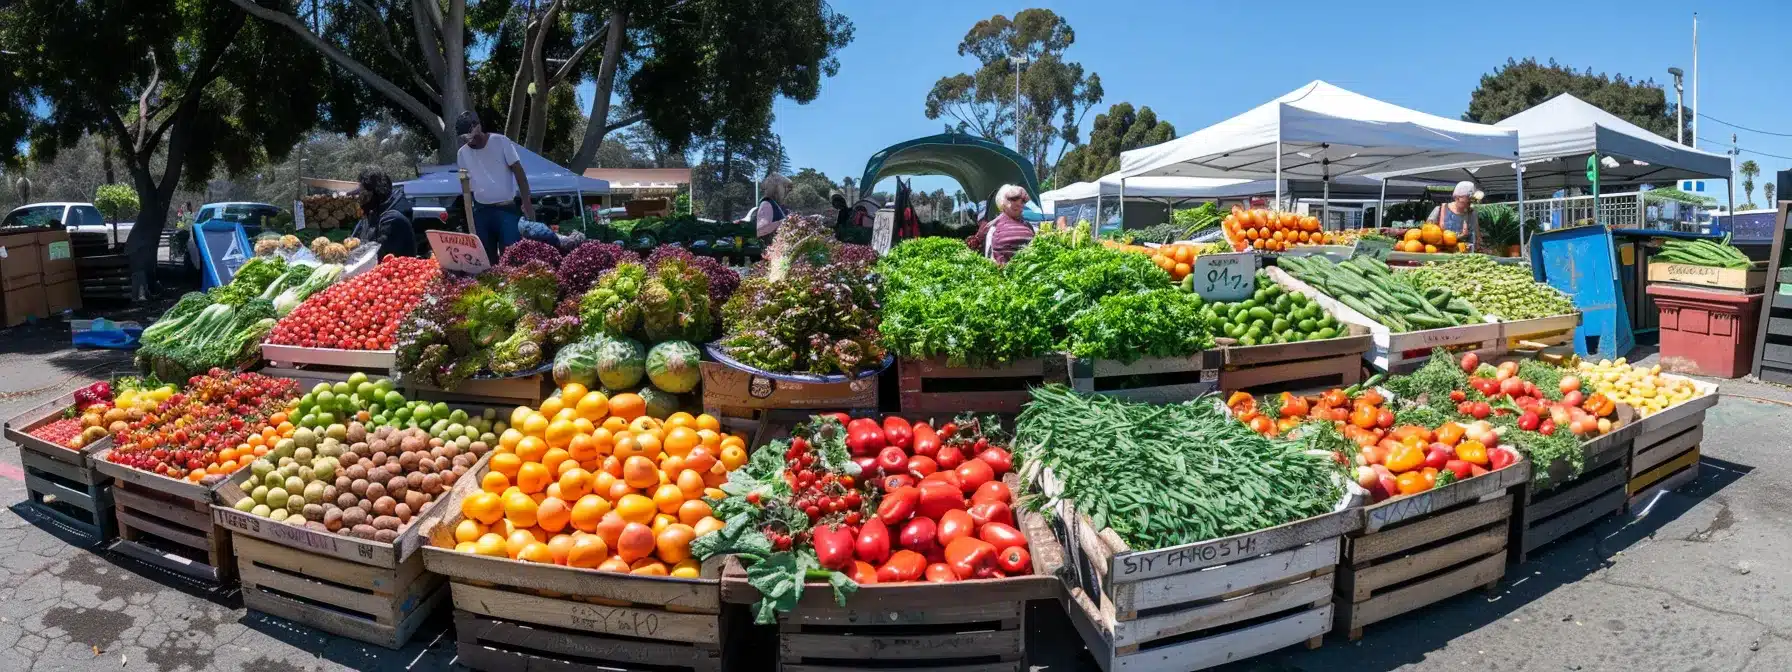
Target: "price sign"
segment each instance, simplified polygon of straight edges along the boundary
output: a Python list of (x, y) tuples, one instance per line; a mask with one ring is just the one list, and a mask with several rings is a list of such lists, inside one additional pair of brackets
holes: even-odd
[(477, 236), (464, 233), (433, 230), (425, 232), (439, 265), (446, 270), (476, 275), (490, 268), (491, 264), (480, 240)]
[(1391, 240), (1359, 238), (1356, 243), (1351, 258), (1367, 256), (1377, 260), (1385, 261), (1394, 244)]
[(302, 230), (306, 228), (305, 211), (303, 201), (295, 200), (292, 211), (294, 216), (294, 230)]
[(1191, 270), (1194, 291), (1206, 301), (1221, 302), (1239, 301), (1250, 297), (1255, 291), (1255, 274), (1259, 261), (1258, 255), (1254, 252), (1204, 255), (1195, 258)]
[(874, 220), (871, 241), (871, 246), (880, 254), (886, 254), (892, 246), (895, 217), (895, 210), (886, 208), (878, 211)]

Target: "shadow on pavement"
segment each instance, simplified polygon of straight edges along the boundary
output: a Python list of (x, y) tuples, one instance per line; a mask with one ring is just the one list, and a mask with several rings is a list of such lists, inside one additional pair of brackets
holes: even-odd
[(98, 554), (103, 553), (105, 548), (111, 542), (102, 542), (79, 530), (71, 527), (42, 512), (28, 500), (16, 503), (8, 508), (27, 523), (73, 547)]
[(240, 621), (246, 627), (302, 651), (315, 652), (320, 658), (350, 669), (366, 672), (397, 672), (409, 670), (448, 670), (450, 661), (455, 658), (455, 641), (450, 631), (452, 611), (445, 602), (416, 632), (406, 646), (395, 650), (326, 633), (318, 629), (252, 610), (248, 610)]
[(232, 609), (242, 608), (240, 591), (234, 583), (224, 586), (208, 584), (120, 553), (114, 553), (109, 546), (101, 554), (106, 561), (119, 568), (188, 596)]

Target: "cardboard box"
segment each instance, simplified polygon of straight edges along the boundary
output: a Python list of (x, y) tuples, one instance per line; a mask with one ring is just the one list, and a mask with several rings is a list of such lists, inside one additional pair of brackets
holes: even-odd
[(3, 326), (10, 327), (19, 325), (34, 317), (41, 319), (48, 317), (43, 286), (36, 284), (7, 289), (0, 293), (0, 303), (4, 308), (4, 312), (0, 314)]
[(41, 284), (42, 261), (40, 247), (36, 241), (39, 232), (34, 231), (27, 233), (0, 235), (0, 289), (8, 290)]
[(75, 280), (77, 276), (70, 238), (67, 230), (61, 231), (45, 231), (37, 234), (36, 241), (38, 246), (43, 285), (47, 287), (66, 281)]
[(61, 314), (65, 311), (78, 310), (82, 307), (79, 283), (71, 275), (71, 279), (44, 285), (46, 312), (51, 315)]

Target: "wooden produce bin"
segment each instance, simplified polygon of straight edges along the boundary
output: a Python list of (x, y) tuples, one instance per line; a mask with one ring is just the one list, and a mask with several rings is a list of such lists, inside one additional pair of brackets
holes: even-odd
[[(733, 624), (725, 624), (719, 585), (721, 558), (704, 564), (699, 579), (642, 576), (527, 562), (455, 551), (454, 528), (464, 519), (457, 503), (432, 514), (418, 531), (423, 540), (422, 555), (425, 570), (447, 577), (453, 605), (459, 664), (475, 671), (494, 672), (612, 668), (668, 670), (720, 671), (732, 656), (723, 650)], [(462, 476), (468, 488), (455, 488), (461, 496), (473, 495), (488, 468), (485, 460)]]
[(700, 363), (702, 409), (735, 429), (749, 430), (758, 427), (769, 411), (785, 409), (844, 410), (875, 410), (879, 404), (879, 382), (882, 372), (851, 378), (833, 375), (831, 380), (799, 380), (765, 375), (718, 361), (704, 361)]
[[(1622, 423), (1608, 433), (1582, 443), (1583, 467), (1579, 474), (1570, 477), (1571, 465), (1559, 460), (1547, 465), (1531, 464), (1533, 476), (1529, 486), (1520, 489), (1516, 512), (1512, 520), (1512, 534), (1518, 541), (1509, 545), (1509, 558), (1512, 563), (1522, 563), (1538, 548), (1591, 524), (1606, 515), (1623, 511), (1626, 504), (1632, 442), (1639, 428), (1630, 407), (1620, 404), (1616, 414)], [(1535, 477), (1547, 472), (1548, 480), (1540, 485)]]
[(1068, 379), (1072, 388), (1082, 392), (1147, 403), (1179, 403), (1213, 392), (1217, 386), (1223, 356), (1222, 351), (1216, 349), (1201, 352), (1187, 357), (1165, 358), (1143, 358), (1128, 365), (1115, 360), (1095, 360), (1079, 359), (1072, 355), (1064, 355), (1065, 373), (1057, 373), (1058, 360), (1055, 356), (1045, 361), (1046, 377), (1050, 379)]
[(297, 368), (301, 366), (326, 370), (339, 370), (343, 372), (362, 371), (370, 375), (388, 376), (393, 367), (396, 351), (386, 350), (382, 351), (350, 350), (279, 345), (265, 343), (261, 345), (261, 358), (280, 368)]
[(1061, 376), (1048, 373), (1047, 357), (1023, 359), (992, 367), (958, 367), (949, 365), (944, 358), (936, 357), (928, 359), (903, 359), (898, 362), (900, 409), (904, 414), (1017, 413), (1031, 398), (1029, 388), (1040, 386), (1048, 382), (1069, 382)]
[(1667, 283), (1683, 285), (1699, 289), (1711, 289), (1732, 290), (1739, 293), (1755, 293), (1763, 291), (1767, 283), (1768, 261), (1755, 261), (1748, 268), (1736, 269), (1710, 267), (1659, 261), (1653, 261), (1648, 264), (1648, 281), (1652, 283)]
[(212, 507), (214, 522), (230, 531), (246, 608), (354, 639), (394, 649), (402, 648), (425, 620), (449, 599), (442, 576), (426, 571), (421, 553), (424, 523), (449, 511), (458, 511), (460, 499), (478, 484), (462, 481), (440, 495), (427, 511), (416, 515), (393, 542), (379, 542), (277, 522), (236, 510), (232, 505), (247, 495), (241, 487), (251, 475), (245, 468), (216, 489), (217, 504)]
[(1506, 350), (1515, 350), (1528, 343), (1548, 346), (1572, 343), (1574, 330), (1582, 323), (1582, 313), (1576, 312), (1569, 314), (1525, 320), (1520, 320), (1501, 322), (1503, 342)]
[(213, 520), (211, 506), (216, 486), (207, 486), (136, 469), (106, 460), (112, 449), (108, 447), (92, 456), (96, 469), (112, 478), (112, 495), (120, 540), (111, 547), (114, 551), (152, 565), (208, 583), (223, 586), (233, 583), (236, 578), (229, 533)]
[(1056, 518), (1065, 526), (1063, 542), (1076, 579), (1067, 586), (1066, 609), (1102, 671), (1193, 671), (1242, 660), (1301, 643), (1316, 649), (1333, 626), (1334, 584), (1343, 536), (1359, 528), (1363, 518), (1355, 508), (1347, 508), (1260, 531), (1162, 549), (1135, 552), (1110, 529), (1094, 530), (1091, 518), (1075, 511), (1071, 501), (1060, 500)]
[(536, 408), (553, 393), (551, 374), (538, 372), (529, 375), (505, 378), (475, 378), (464, 381), (451, 391), (414, 381), (407, 381), (400, 386), (407, 397), (423, 401), (496, 406), (505, 407), (525, 406)]
[(98, 543), (107, 541), (116, 536), (111, 477), (98, 471), (94, 465), (93, 455), (109, 448), (113, 443), (109, 435), (75, 450), (48, 442), (31, 435), (32, 430), (61, 418), (65, 410), (74, 405), (72, 392), (40, 405), (4, 423), (4, 436), (18, 446), (27, 494), (26, 504), (34, 510)]
[(1516, 489), (1527, 485), (1531, 477), (1529, 460), (1521, 460), (1506, 468), (1414, 495), (1391, 499), (1362, 509), (1362, 529), (1346, 537), (1337, 582), (1336, 628), (1347, 631), (1351, 640), (1361, 639), (1364, 627), (1478, 588), (1494, 589), (1505, 572), (1510, 524)]
[(1369, 330), (1372, 345), (1361, 357), (1375, 368), (1392, 373), (1411, 373), (1429, 360), (1432, 350), (1440, 347), (1459, 353), (1474, 351), (1484, 359), (1503, 353), (1505, 348), (1501, 323), (1486, 323), (1397, 333), (1278, 268), (1271, 268), (1266, 271), (1280, 285), (1317, 301), (1340, 322), (1361, 326)]
[(1223, 367), (1219, 375), (1220, 388), (1227, 391), (1272, 392), (1319, 388), (1347, 387), (1361, 381), (1364, 355), (1374, 346), (1368, 327), (1344, 323), (1349, 335), (1332, 339), (1251, 346), (1228, 345), (1222, 349)]
[(1658, 493), (1673, 489), (1697, 478), (1706, 409), (1717, 403), (1716, 386), (1698, 381), (1692, 381), (1705, 393), (1686, 402), (1663, 410), (1641, 421), (1639, 431), (1633, 442), (1627, 488), (1629, 507), (1634, 509)]

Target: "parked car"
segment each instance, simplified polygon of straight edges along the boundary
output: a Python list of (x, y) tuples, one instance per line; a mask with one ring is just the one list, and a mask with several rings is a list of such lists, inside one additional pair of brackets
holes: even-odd
[(27, 205), (16, 208), (7, 214), (0, 222), (0, 228), (5, 228), (61, 224), (72, 232), (103, 234), (114, 245), (124, 244), (133, 226), (128, 222), (112, 224), (105, 222), (102, 214), (92, 203), (80, 202), (48, 202)]

